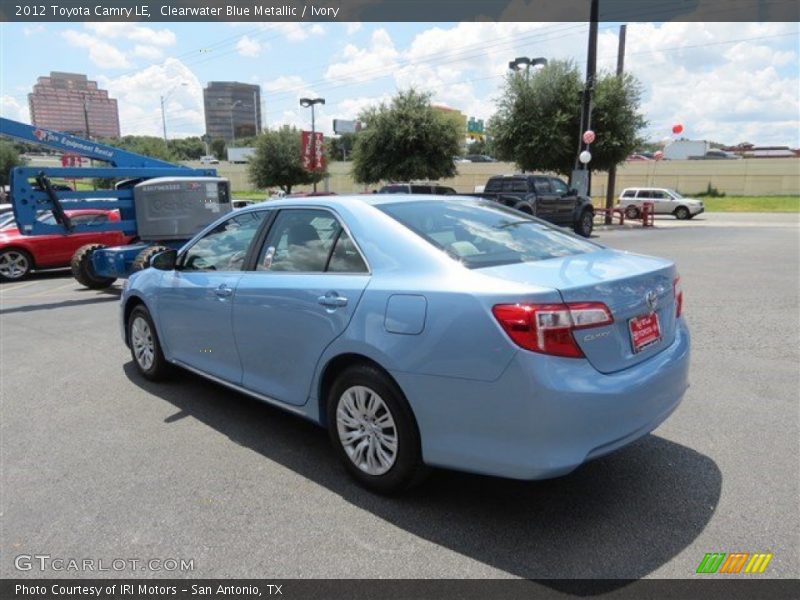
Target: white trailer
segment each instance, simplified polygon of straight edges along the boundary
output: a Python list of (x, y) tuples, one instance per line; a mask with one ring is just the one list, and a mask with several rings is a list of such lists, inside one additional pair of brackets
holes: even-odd
[(252, 147), (238, 147), (236, 148), (227, 148), (227, 157), (229, 162), (234, 163), (247, 163), (255, 153), (256, 149)]
[(711, 149), (710, 142), (703, 140), (679, 140), (667, 145), (663, 151), (663, 158), (671, 160), (685, 160), (694, 157), (705, 157), (707, 151)]

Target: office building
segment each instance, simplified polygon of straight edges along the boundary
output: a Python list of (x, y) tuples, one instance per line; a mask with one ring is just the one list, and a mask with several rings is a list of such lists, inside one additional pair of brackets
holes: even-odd
[(261, 110), (260, 87), (256, 85), (236, 82), (209, 82), (204, 91), (204, 104), (206, 128), (206, 134), (213, 139), (220, 138), (229, 143), (237, 138), (251, 137), (261, 132)]
[(107, 90), (98, 89), (97, 82), (88, 80), (86, 75), (60, 72), (51, 72), (49, 76), (40, 76), (28, 97), (32, 125), (89, 138), (116, 138), (120, 136), (120, 130), (117, 100), (109, 97)]

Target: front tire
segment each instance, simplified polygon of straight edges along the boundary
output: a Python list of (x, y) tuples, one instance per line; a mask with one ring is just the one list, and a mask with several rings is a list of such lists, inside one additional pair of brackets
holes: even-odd
[(420, 437), (412, 411), (399, 388), (385, 373), (372, 365), (357, 365), (348, 368), (337, 377), (328, 394), (327, 411), (329, 436), (337, 454), (352, 477), (365, 487), (378, 493), (387, 494), (402, 492), (420, 481), (426, 472), (422, 461)]
[(594, 223), (594, 215), (593, 211), (589, 209), (584, 209), (574, 226), (574, 231), (579, 235), (587, 238), (591, 237)]
[(171, 365), (166, 360), (163, 354), (155, 327), (149, 312), (142, 304), (132, 310), (127, 323), (127, 337), (135, 366), (140, 374), (151, 381), (160, 381), (167, 377), (171, 369)]
[(676, 209), (674, 213), (675, 217), (680, 220), (686, 220), (690, 218), (691, 214), (688, 208), (681, 206)]
[(91, 260), (91, 254), (96, 250), (107, 247), (102, 244), (89, 244), (83, 246), (76, 251), (71, 260), (70, 266), (74, 278), (82, 285), (90, 289), (105, 289), (111, 286), (116, 280), (116, 278), (104, 277), (97, 274), (94, 270)]
[(9, 282), (22, 280), (29, 275), (33, 266), (33, 260), (29, 253), (23, 250), (14, 248), (10, 248), (0, 252), (0, 281)]

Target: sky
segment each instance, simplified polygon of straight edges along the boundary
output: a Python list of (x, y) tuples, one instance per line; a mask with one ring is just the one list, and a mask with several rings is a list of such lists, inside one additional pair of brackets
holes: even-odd
[[(263, 120), (270, 127), (285, 124), (310, 129), (310, 112), (297, 103), (302, 96), (325, 97), (326, 105), (317, 107), (317, 128), (330, 135), (333, 119), (354, 119), (362, 108), (388, 100), (398, 91), (412, 86), (432, 93), (434, 103), (462, 110), (466, 115), (485, 120), (492, 116), (510, 60), (519, 56), (573, 59), (583, 72), (586, 62), (588, 23), (248, 23), (88, 23), (0, 24), (0, 115), (29, 123), (27, 96), (38, 77), (56, 71), (85, 73), (118, 99), (122, 134), (161, 135), (160, 97), (165, 94), (166, 120), (170, 138), (204, 134), (202, 90), (208, 81), (239, 81), (261, 85)], [(642, 111), (649, 122), (645, 136), (655, 142), (669, 137), (674, 123), (682, 123), (685, 137), (734, 144), (745, 141), (763, 145), (800, 146), (800, 31), (799, 23), (629, 23), (625, 69), (637, 77), (644, 88)], [(597, 69), (613, 71), (617, 62), (618, 24), (600, 23)]]

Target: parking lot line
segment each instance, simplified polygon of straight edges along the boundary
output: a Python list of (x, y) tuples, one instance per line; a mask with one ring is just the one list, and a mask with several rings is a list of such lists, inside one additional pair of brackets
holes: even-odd
[(33, 297), (46, 295), (50, 295), (59, 290), (62, 290), (66, 288), (73, 288), (77, 285), (75, 281), (68, 281), (70, 282), (54, 287), (49, 287), (43, 290), (28, 294), (29, 297)]
[(10, 292), (30, 286), (40, 282), (39, 280), (31, 281), (12, 286), (13, 287), (4, 286), (0, 289), (0, 293), (5, 293)]

